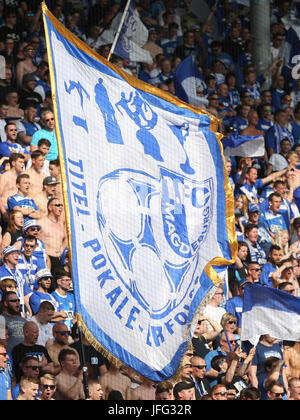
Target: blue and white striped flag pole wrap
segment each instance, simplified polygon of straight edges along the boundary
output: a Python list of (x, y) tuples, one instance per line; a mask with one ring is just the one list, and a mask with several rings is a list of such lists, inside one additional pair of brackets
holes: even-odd
[(268, 334), (273, 337), (281, 340), (300, 341), (300, 298), (289, 294), (283, 291), (269, 287), (265, 287), (258, 285), (247, 285), (244, 290), (244, 298), (242, 319), (241, 336), (242, 341), (251, 340), (253, 337)]
[(129, 75), (99, 56), (60, 24), (43, 4), (43, 11), (58, 143), (71, 260), (77, 319), (87, 339), (110, 360), (130, 367), (142, 375), (154, 381), (166, 380), (176, 373), (183, 355), (190, 343), (191, 326), (196, 320), (196, 311), (202, 308), (220, 282), (217, 271), (236, 260), (237, 244), (234, 226), (234, 202), (231, 186), (225, 170), (220, 135), (217, 131), (218, 120), (164, 92)]

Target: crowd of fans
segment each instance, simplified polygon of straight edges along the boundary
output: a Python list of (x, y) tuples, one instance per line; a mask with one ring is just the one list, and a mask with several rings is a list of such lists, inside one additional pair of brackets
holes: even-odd
[[(144, 47), (152, 56), (153, 64), (131, 62), (113, 54), (110, 61), (120, 68), (147, 83), (176, 96), (174, 79), (178, 65), (187, 57), (192, 55), (201, 75), (197, 81), (196, 95), (200, 98), (201, 108), (219, 118), (224, 138), (246, 136), (260, 140), (264, 152), (259, 157), (254, 149), (247, 155), (226, 154), (226, 167), (235, 198), (235, 213), (238, 253), (235, 263), (229, 267), (224, 280), (199, 318), (190, 347), (182, 359), (178, 373), (171, 381), (155, 384), (125, 367), (118, 368), (93, 348), (83, 335), (84, 357), (86, 361), (89, 399), (130, 400), (219, 400), (300, 399), (300, 347), (298, 342), (280, 342), (269, 335), (262, 336), (255, 347), (243, 345), (240, 340), (244, 288), (251, 282), (278, 289), (300, 298), (300, 82), (292, 76), (291, 53), (299, 48), (298, 34), (286, 25), (286, 18), (300, 15), (300, 3), (286, 0), (271, 1), (271, 65), (258, 75), (252, 57), (252, 41), (249, 8), (237, 0), (206, 1), (208, 13), (202, 17), (192, 13), (190, 0), (137, 0), (136, 5), (142, 21), (148, 29), (149, 37)], [(29, 400), (76, 400), (87, 398), (82, 366), (83, 357), (74, 316), (75, 307), (68, 253), (68, 244), (48, 64), (40, 5), (36, 0), (2, 0), (0, 4), (0, 72), (0, 171), (1, 262), (0, 271), (0, 399)], [(46, 4), (57, 19), (103, 57), (108, 58), (124, 2), (120, 0), (49, 0)]]

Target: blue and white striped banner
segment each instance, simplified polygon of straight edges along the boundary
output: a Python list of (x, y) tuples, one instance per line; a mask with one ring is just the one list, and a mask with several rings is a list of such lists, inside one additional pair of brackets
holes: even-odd
[(232, 190), (225, 171), (216, 119), (178, 100), (173, 96), (140, 81), (110, 64), (65, 29), (43, 6), (59, 152), (63, 174), (63, 182), (72, 265), (72, 272), (77, 314), (86, 335), (95, 347), (108, 353), (114, 358), (154, 381), (162, 381), (173, 376), (188, 345), (188, 334), (196, 312), (219, 282), (216, 269), (233, 262), (236, 252)]
[(264, 287), (259, 285), (247, 285), (244, 290), (244, 299), (242, 319), (242, 330), (241, 337), (242, 341), (251, 340), (253, 337), (268, 334), (273, 337), (281, 340), (300, 341), (300, 298), (289, 294), (283, 291), (268, 287)]

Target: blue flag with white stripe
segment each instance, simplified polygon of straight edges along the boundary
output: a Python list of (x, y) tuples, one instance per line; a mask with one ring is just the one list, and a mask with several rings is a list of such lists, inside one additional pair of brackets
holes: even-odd
[(253, 337), (268, 334), (273, 337), (281, 340), (300, 341), (300, 298), (283, 291), (273, 288), (256, 285), (245, 285), (244, 292), (244, 300), (243, 305), (241, 337), (242, 341), (251, 340)]
[(177, 97), (185, 102), (194, 106), (208, 105), (208, 101), (205, 97), (197, 96), (197, 86), (204, 88), (204, 84), (202, 75), (194, 62), (193, 57), (189, 56), (181, 62), (177, 68), (175, 74), (174, 81), (175, 89), (175, 93)]
[(148, 38), (148, 31), (147, 29), (141, 20), (135, 5), (135, 1), (131, 0), (126, 16), (113, 53), (119, 56), (132, 62), (139, 62), (152, 64), (153, 61), (150, 53), (141, 47), (147, 42)]
[(253, 157), (259, 157), (264, 156), (265, 150), (265, 143), (263, 135), (256, 136), (242, 135), (237, 132), (229, 135), (222, 140), (224, 148), (224, 154), (227, 156)]
[(234, 226), (234, 201), (231, 187), (225, 168), (217, 119), (180, 101), (172, 95), (143, 82), (114, 66), (65, 29), (43, 5), (48, 55), (62, 177), (77, 320), (90, 343), (111, 361), (126, 365), (155, 382), (165, 380), (176, 373), (183, 355), (189, 345), (188, 339), (197, 320), (196, 312), (203, 309), (207, 301), (221, 282), (217, 271), (234, 262), (237, 251), (237, 244)]

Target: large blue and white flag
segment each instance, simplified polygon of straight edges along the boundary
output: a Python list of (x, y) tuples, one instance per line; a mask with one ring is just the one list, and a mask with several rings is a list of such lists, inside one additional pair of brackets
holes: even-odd
[(201, 86), (203, 89), (203, 78), (199, 70), (195, 64), (192, 56), (189, 56), (184, 60), (180, 63), (176, 70), (174, 79), (175, 91), (176, 96), (180, 99), (193, 106), (197, 106), (208, 105), (208, 101), (205, 97), (197, 96), (197, 86)]
[(215, 118), (183, 103), (173, 96), (140, 81), (106, 61), (62, 26), (43, 4), (43, 11), (53, 98), (69, 240), (77, 318), (90, 342), (112, 360), (121, 362), (154, 381), (162, 381), (174, 375), (189, 344), (189, 335), (196, 319), (195, 313), (203, 307), (220, 282), (217, 271), (234, 261), (237, 249), (234, 221), (234, 204), (232, 190), (224, 166), (220, 136), (217, 132), (218, 122)]
[(259, 157), (264, 156), (265, 150), (265, 143), (263, 135), (258, 136), (254, 136), (242, 135), (238, 133), (234, 133), (223, 139), (224, 152), (225, 156), (255, 157)]
[(148, 30), (141, 20), (135, 5), (135, 1), (131, 0), (118, 39), (114, 49), (113, 53), (119, 56), (132, 62), (139, 62), (152, 64), (153, 61), (150, 52), (142, 48), (146, 43), (148, 39)]
[(300, 341), (300, 298), (289, 294), (283, 291), (269, 287), (265, 287), (258, 285), (247, 285), (244, 290), (244, 298), (242, 319), (241, 336), (242, 341), (250, 340), (251, 341), (253, 337), (268, 334), (273, 337), (281, 340)]

